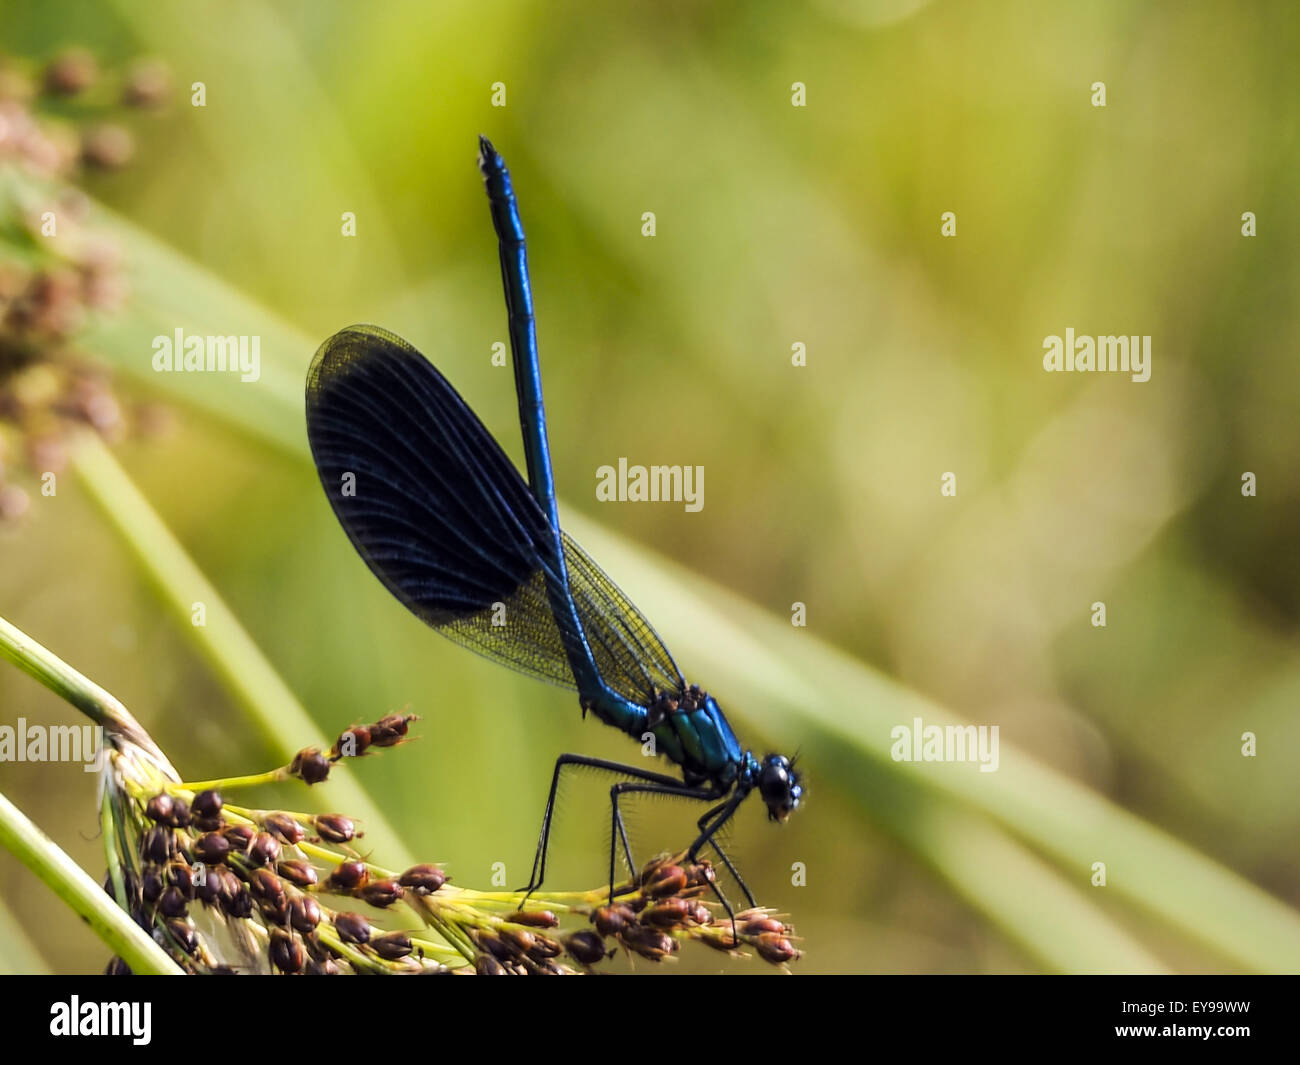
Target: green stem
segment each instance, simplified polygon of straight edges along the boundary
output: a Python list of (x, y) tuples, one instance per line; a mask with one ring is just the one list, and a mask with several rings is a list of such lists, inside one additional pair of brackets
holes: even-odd
[(443, 916), (427, 898), (416, 897), (408, 901), (409, 908), (458, 951), (469, 963), (473, 964), (478, 952), (477, 948), (463, 929)]
[(359, 974), (367, 972), (378, 974), (384, 974), (390, 972), (392, 968), (390, 964), (369, 956), (342, 940), (338, 935), (322, 926), (317, 932), (319, 939), (334, 951), (343, 956)]
[(236, 788), (281, 782), (289, 778), (286, 770), (282, 767), (277, 769), (261, 773), (230, 777), (195, 782), (185, 781), (168, 790), (183, 790), (195, 793), (205, 790), (225, 791)]
[(4, 796), (0, 793), (0, 844), (13, 853), (61, 899), (83, 918), (110, 949), (124, 960), (135, 973), (143, 975), (181, 975), (181, 970), (143, 930), (56, 844)]
[(118, 837), (116, 822), (107, 789), (101, 791), (100, 819), (101, 823), (101, 833), (110, 880), (113, 886), (113, 893), (119, 908), (125, 910), (128, 906), (124, 872), (122, 868), (121, 857), (116, 844)]
[(167, 759), (134, 717), (117, 698), (87, 678), (31, 637), (0, 616), (0, 655), (85, 714), (109, 735), (123, 737), (143, 748), (163, 766), (168, 766)]
[(420, 950), (425, 957), (432, 957), (441, 964), (449, 966), (458, 967), (464, 964), (466, 960), (460, 952), (449, 948), (444, 944), (410, 935), (412, 945)]

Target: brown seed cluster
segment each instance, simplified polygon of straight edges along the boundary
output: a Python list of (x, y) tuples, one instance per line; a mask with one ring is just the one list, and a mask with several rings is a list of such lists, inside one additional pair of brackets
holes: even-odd
[[(523, 909), (500, 909), (506, 898), (453, 888), (439, 865), (419, 864), (399, 873), (383, 869), (349, 848), (357, 836), (354, 820), (340, 814), (313, 815), (230, 807), (218, 791), (207, 788), (190, 793), (181, 786), (134, 801), (139, 829), (132, 852), (122, 855), (124, 903), (133, 915), (189, 973), (264, 972), (323, 975), (367, 973), (471, 972), (486, 975), (583, 973), (619, 952), (658, 963), (677, 953), (682, 942), (696, 941), (738, 957), (747, 947), (767, 962), (781, 966), (800, 957), (790, 928), (768, 910), (751, 909), (730, 918), (704, 899), (713, 889), (714, 871), (708, 862), (658, 857), (630, 881), (610, 889), (547, 898), (540, 892)], [(254, 946), (235, 960), (220, 944), (234, 937)], [(238, 922), (247, 933), (237, 938), (228, 932)], [(126, 967), (116, 958), (106, 971), (121, 972)], [(118, 898), (111, 876), (104, 889)], [(416, 927), (384, 927), (394, 922)]]
[[(714, 871), (708, 861), (660, 856), (625, 883), (586, 892), (535, 892), (528, 898), (502, 891), (478, 892), (451, 884), (440, 866), (424, 862), (400, 871), (385, 868), (355, 848), (362, 835), (354, 819), (340, 813), (314, 814), (240, 807), (218, 789), (295, 777), (308, 783), (324, 778), (309, 769), (405, 742), (414, 715), (396, 714), (342, 732), (328, 753), (305, 747), (289, 766), (265, 774), (195, 785), (178, 784), (169, 763), (162, 774), (140, 759), (135, 743), (111, 748), (108, 780), (117, 860), (104, 888), (189, 973), (390, 974), (455, 972), (499, 975), (584, 973), (616, 954), (660, 963), (677, 953), (682, 943), (694, 941), (739, 958), (748, 951), (779, 967), (799, 957), (792, 930), (769, 910), (751, 909), (730, 917), (708, 897), (716, 892)], [(120, 959), (112, 961), (109, 973), (125, 971)]]
[(11, 474), (23, 468), (45, 485), (65, 466), (68, 433), (87, 425), (112, 442), (131, 432), (150, 436), (168, 427), (165, 413), (150, 404), (128, 409), (116, 395), (106, 372), (92, 367), (88, 354), (77, 349), (75, 338), (89, 318), (118, 310), (128, 292), (117, 249), (90, 225), (87, 196), (73, 185), (87, 168), (114, 169), (128, 164), (134, 152), (134, 135), (117, 118), (121, 108), (156, 108), (167, 99), (167, 71), (157, 60), (141, 60), (121, 73), (103, 71), (93, 55), (84, 49), (68, 49), (39, 69), (14, 57), (0, 57), (0, 164), (30, 178), (6, 183), (0, 194), (0, 353), (0, 522), (18, 519), (31, 508), (31, 492)]
[(795, 933), (766, 909), (751, 909), (736, 915), (735, 922), (706, 903), (702, 897), (711, 892), (715, 873), (706, 860), (684, 865), (668, 856), (651, 861), (634, 880), (615, 889), (615, 901), (573, 907), (574, 913), (588, 916), (589, 926), (566, 934), (559, 930), (560, 918), (550, 910), (516, 911), (473, 933), (473, 942), (482, 950), (474, 965), (479, 975), (559, 974), (585, 971), (614, 955), (620, 948), (630, 955), (659, 963), (677, 952), (682, 941), (697, 941), (723, 952), (738, 955), (749, 946), (764, 960), (779, 967), (801, 956), (791, 939)]
[[(151, 932), (188, 972), (222, 971), (333, 974), (366, 971), (394, 972), (440, 970), (443, 966), (417, 958), (418, 948), (409, 933), (377, 930), (363, 913), (329, 907), (324, 896), (347, 896), (383, 911), (407, 896), (425, 897), (441, 889), (447, 878), (437, 866), (417, 865), (396, 877), (383, 875), (347, 851), (326, 850), (322, 844), (346, 845), (358, 836), (353, 820), (340, 814), (303, 815), (277, 811), (231, 811), (219, 792), (207, 788), (189, 796), (167, 791), (137, 803), (140, 830), (133, 855), (123, 855), (125, 900), (136, 921)], [(234, 964), (222, 956), (215, 931), (229, 922), (244, 922), (259, 952)], [(120, 972), (124, 965), (116, 958), (107, 971)], [(104, 889), (116, 897), (116, 889), (110, 876)]]
[(310, 785), (320, 783), (326, 780), (333, 765), (345, 758), (366, 756), (372, 748), (389, 748), (407, 742), (409, 725), (420, 719), (414, 714), (390, 714), (372, 724), (354, 725), (340, 734), (328, 752), (323, 752), (317, 747), (305, 747), (297, 753), (287, 769), (288, 775), (300, 779)]
[[(685, 866), (666, 856), (651, 861), (641, 872), (634, 893), (630, 884), (625, 886), (626, 898), (616, 897), (615, 901), (596, 909), (591, 916), (593, 929), (602, 944), (609, 938), (629, 952), (652, 961), (661, 961), (676, 951), (681, 938), (695, 940), (720, 951), (734, 952), (751, 945), (762, 959), (780, 966), (801, 956), (791, 940), (794, 932), (763, 907), (744, 911), (731, 918), (704, 903), (704, 896), (712, 892), (716, 873), (706, 858)], [(589, 936), (581, 941), (580, 948), (592, 953), (593, 942)]]

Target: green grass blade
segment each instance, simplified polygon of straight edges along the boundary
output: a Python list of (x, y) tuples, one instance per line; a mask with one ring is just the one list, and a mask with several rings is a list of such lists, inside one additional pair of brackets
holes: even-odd
[(123, 958), (135, 973), (143, 975), (179, 975), (181, 971), (153, 940), (60, 848), (4, 796), (0, 793), (0, 844), (10, 851), (40, 878), (54, 893), (89, 924), (91, 928), (115, 954)]

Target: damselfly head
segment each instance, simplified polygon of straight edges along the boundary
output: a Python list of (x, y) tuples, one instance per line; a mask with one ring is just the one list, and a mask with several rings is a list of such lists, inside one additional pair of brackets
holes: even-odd
[(763, 800), (767, 806), (770, 820), (784, 822), (800, 803), (803, 790), (791, 760), (782, 755), (770, 754), (763, 760), (758, 777), (757, 785)]

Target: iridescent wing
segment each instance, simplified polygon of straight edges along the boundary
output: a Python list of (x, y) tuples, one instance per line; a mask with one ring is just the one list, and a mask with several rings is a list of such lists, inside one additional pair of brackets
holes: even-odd
[[(561, 686), (577, 689), (567, 655), (578, 635), (560, 628), (549, 605), (547, 582), (555, 576), (548, 544), (554, 542), (549, 522), (511, 461), (453, 387), (419, 352), (397, 336), (373, 326), (352, 326), (332, 336), (319, 348), (309, 371), (306, 396), (308, 436), (322, 486), (341, 524), (369, 568), (408, 609), (448, 638), (511, 668)], [(645, 706), (658, 690), (674, 690), (682, 684), (679, 669), (650, 624), (581, 548), (563, 534), (568, 589), (596, 665), (605, 683), (620, 696)]]

